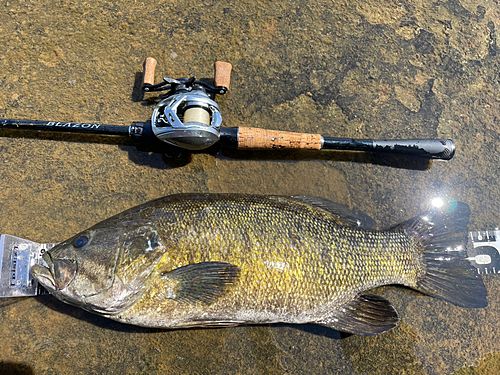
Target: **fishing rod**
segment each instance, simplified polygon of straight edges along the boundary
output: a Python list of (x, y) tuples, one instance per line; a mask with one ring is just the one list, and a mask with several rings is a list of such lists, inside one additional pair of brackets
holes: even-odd
[(150, 120), (143, 122), (134, 122), (131, 126), (110, 125), (89, 123), (0, 119), (0, 128), (17, 129), (25, 129), (41, 131), (78, 133), (111, 136), (130, 137), (137, 141), (150, 141), (159, 140), (177, 148), (192, 151), (202, 150), (216, 144), (225, 147), (241, 150), (333, 150), (379, 152), (413, 155), (431, 159), (451, 160), (456, 150), (453, 141), (446, 139), (420, 139), (390, 140), (335, 138), (314, 134), (262, 129), (249, 127), (222, 127), (222, 118), (218, 104), (214, 101), (215, 95), (224, 95), (229, 89), (232, 66), (228, 62), (216, 61), (214, 85), (199, 81), (195, 77), (174, 79), (165, 77), (161, 83), (154, 84), (154, 77), (157, 61), (150, 56), (145, 61), (142, 88), (143, 92), (152, 92), (167, 91), (154, 109)]

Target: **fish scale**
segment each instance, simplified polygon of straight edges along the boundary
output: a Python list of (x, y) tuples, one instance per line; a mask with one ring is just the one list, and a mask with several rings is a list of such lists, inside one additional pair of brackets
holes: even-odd
[[(327, 213), (317, 212), (310, 208), (297, 206), (290, 208), (272, 201), (264, 202), (247, 197), (224, 196), (224, 199), (204, 201), (210, 210), (202, 205), (188, 203), (175, 208), (177, 225), (186, 236), (174, 236), (176, 243), (168, 242), (167, 228), (170, 233), (173, 229), (172, 224), (158, 227), (158, 234), (164, 239), (174, 266), (179, 267), (187, 263), (214, 262), (225, 262), (238, 265), (241, 270), (240, 281), (225, 298), (211, 308), (219, 310), (229, 310), (234, 300), (246, 300), (249, 309), (264, 309), (268, 306), (280, 306), (277, 312), (293, 310), (296, 314), (330, 303), (349, 290), (351, 295), (357, 293), (361, 287), (353, 289), (358, 284), (370, 289), (396, 278), (394, 267), (379, 267), (382, 262), (389, 265), (395, 254), (404, 253), (411, 255), (414, 251), (407, 242), (406, 247), (400, 246), (404, 235), (395, 233), (390, 236), (376, 232), (367, 233), (358, 229), (341, 227)], [(398, 261), (398, 271), (402, 274), (414, 274), (411, 263)], [(157, 211), (162, 223), (172, 223), (170, 206), (165, 212)], [(302, 247), (292, 246), (288, 232), (294, 230)], [(217, 225), (221, 237), (231, 241), (222, 241), (212, 236), (212, 229)], [(288, 265), (282, 269), (270, 266), (278, 261)], [(344, 270), (340, 279), (334, 279), (336, 269)], [(287, 255), (281, 259), (276, 257), (278, 251)], [(265, 246), (257, 246), (258, 238), (265, 242)], [(201, 306), (201, 312), (206, 313), (208, 308)], [(297, 249), (295, 254), (289, 253), (292, 248)], [(382, 248), (382, 242), (386, 242), (389, 246)]]

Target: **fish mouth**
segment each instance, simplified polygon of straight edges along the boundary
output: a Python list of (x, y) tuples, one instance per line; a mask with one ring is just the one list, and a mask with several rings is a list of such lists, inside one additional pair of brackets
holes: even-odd
[(77, 271), (77, 264), (75, 261), (68, 259), (52, 259), (49, 253), (45, 253), (43, 257), (44, 261), (47, 263), (47, 267), (40, 264), (36, 264), (32, 266), (31, 271), (32, 276), (38, 280), (44, 287), (50, 290), (63, 290), (72, 282), (76, 275)]
[(56, 285), (55, 279), (50, 269), (49, 268), (37, 263), (31, 267), (31, 273), (34, 278), (44, 287), (49, 290), (53, 290), (54, 291), (58, 289)]

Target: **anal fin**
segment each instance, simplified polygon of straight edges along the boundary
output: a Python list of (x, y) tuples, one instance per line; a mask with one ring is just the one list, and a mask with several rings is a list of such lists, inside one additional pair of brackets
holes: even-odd
[(371, 294), (367, 295), (360, 295), (346, 306), (327, 319), (318, 321), (314, 323), (341, 331), (360, 335), (369, 336), (380, 334), (396, 327), (399, 321), (399, 317), (396, 310), (388, 300), (380, 296)]

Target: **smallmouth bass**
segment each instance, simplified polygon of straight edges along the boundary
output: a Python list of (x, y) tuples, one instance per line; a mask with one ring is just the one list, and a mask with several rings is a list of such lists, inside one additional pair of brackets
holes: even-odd
[(146, 327), (177, 328), (276, 323), (314, 323), (354, 334), (371, 335), (382, 333), (397, 326), (399, 319), (397, 312), (386, 298), (362, 292), (381, 285), (401, 284), (463, 307), (478, 308), (487, 306), (486, 290), (482, 281), (460, 250), (465, 248), (470, 210), (468, 205), (458, 202), (446, 210), (434, 209), (386, 231), (362, 229), (356, 219), (346, 214), (340, 205), (320, 198), (225, 194), (179, 194), (158, 199), (131, 209), (101, 222), (54, 247), (42, 256), (48, 266), (34, 265), (30, 272), (51, 294), (63, 301), (118, 321)]

